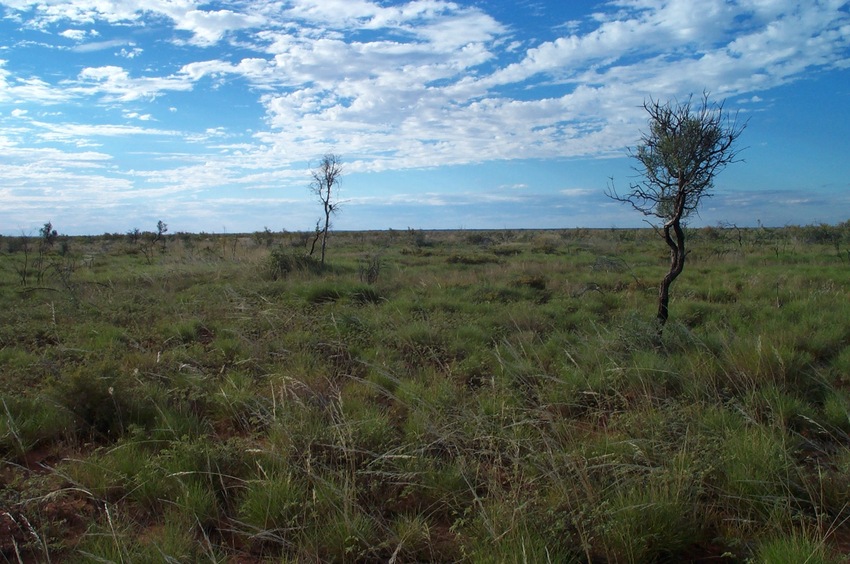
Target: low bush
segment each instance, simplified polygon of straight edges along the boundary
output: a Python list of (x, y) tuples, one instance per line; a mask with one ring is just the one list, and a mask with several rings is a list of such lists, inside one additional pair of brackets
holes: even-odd
[(55, 442), (68, 438), (68, 431), (73, 425), (73, 418), (70, 412), (55, 403), (52, 399), (38, 396), (32, 397), (2, 396), (0, 400), (0, 454), (14, 454), (20, 456), (46, 443)]
[(68, 411), (76, 421), (76, 431), (81, 438), (102, 440), (114, 440), (123, 435), (131, 425), (150, 427), (157, 419), (156, 407), (146, 398), (135, 391), (133, 382), (126, 374), (122, 374), (120, 366), (110, 361), (103, 361), (77, 367), (66, 374), (54, 384), (49, 394), (52, 401)]
[(485, 264), (498, 263), (499, 259), (491, 255), (483, 254), (452, 254), (447, 259), (448, 264), (475, 265), (481, 265)]
[(316, 274), (322, 272), (322, 266), (320, 262), (312, 257), (289, 249), (281, 248), (283, 247), (272, 250), (267, 261), (266, 268), (269, 277), (273, 280), (284, 278), (293, 273), (302, 272)]
[(305, 290), (305, 298), (308, 303), (315, 304), (329, 303), (334, 302), (346, 296), (348, 292), (348, 287), (329, 282), (322, 282), (311, 285)]

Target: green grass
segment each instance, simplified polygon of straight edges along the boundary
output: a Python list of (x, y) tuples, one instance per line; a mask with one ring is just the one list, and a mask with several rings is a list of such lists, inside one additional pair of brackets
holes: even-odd
[(850, 554), (850, 266), (835, 252), (834, 239), (850, 243), (846, 227), (813, 226), (768, 230), (689, 229), (690, 262), (672, 288), (671, 317), (658, 346), (654, 298), (667, 261), (664, 244), (652, 230), (610, 230), (334, 233), (325, 269), (304, 255), (303, 234), (263, 234), (263, 238), (180, 234), (149, 258), (124, 237), (72, 238), (62, 265), (73, 267), (69, 278), (20, 285), (21, 251), (0, 255), (0, 447), (5, 463), (0, 474), (0, 501), (15, 543), (0, 541), (4, 560), (91, 562), (477, 561), (486, 562), (839, 562)]

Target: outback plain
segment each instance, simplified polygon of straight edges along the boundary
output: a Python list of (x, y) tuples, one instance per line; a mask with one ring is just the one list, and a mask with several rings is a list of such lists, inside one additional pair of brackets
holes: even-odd
[(0, 553), (6, 562), (844, 562), (850, 551), (850, 222), (839, 225), (687, 229), (687, 268), (671, 287), (670, 318), (659, 340), (655, 314), (659, 282), (668, 268), (669, 250), (653, 229), (331, 232), (325, 265), (306, 255), (310, 234), (263, 231), (244, 235), (130, 233), (87, 237), (3, 237), (0, 247)]

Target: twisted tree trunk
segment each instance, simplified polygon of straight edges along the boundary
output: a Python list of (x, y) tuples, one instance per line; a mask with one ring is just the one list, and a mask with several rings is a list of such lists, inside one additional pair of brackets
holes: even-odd
[[(659, 290), (657, 319), (659, 323), (659, 337), (669, 316), (669, 290), (672, 283), (679, 275), (683, 271), (686, 257), (684, 233), (679, 222), (677, 221), (672, 225), (665, 225), (664, 230), (664, 238), (671, 250), (670, 269), (661, 282)], [(675, 241), (671, 234), (671, 228), (675, 235)]]
[[(672, 216), (665, 224), (663, 230), (664, 239), (670, 249), (670, 268), (667, 274), (663, 278), (659, 288), (657, 319), (658, 325), (657, 339), (660, 342), (664, 327), (669, 317), (669, 292), (671, 284), (683, 271), (686, 257), (685, 240), (684, 232), (681, 226), (681, 219), (684, 214), (685, 200), (684, 192), (680, 186)], [(684, 179), (680, 177), (680, 184), (684, 184)]]

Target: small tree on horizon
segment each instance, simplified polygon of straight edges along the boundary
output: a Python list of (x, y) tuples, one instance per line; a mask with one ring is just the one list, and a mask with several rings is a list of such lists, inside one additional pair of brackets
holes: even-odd
[(659, 286), (657, 318), (659, 339), (669, 316), (669, 292), (671, 284), (683, 271), (687, 254), (682, 222), (699, 208), (702, 198), (710, 196), (715, 176), (727, 165), (736, 162), (738, 151), (734, 146), (747, 124), (738, 122), (737, 114), (730, 115), (722, 103), (710, 103), (708, 92), (704, 93), (698, 106), (694, 107), (692, 94), (683, 104), (651, 100), (642, 105), (649, 115), (647, 132), (642, 133), (640, 144), (629, 154), (640, 163), (633, 168), (643, 176), (643, 181), (631, 184), (629, 192), (620, 195), (611, 184), (606, 193), (610, 198), (629, 205), (646, 216), (656, 217), (662, 224), (652, 223), (670, 249), (670, 268)]
[(330, 219), (338, 210), (339, 204), (335, 199), (343, 169), (340, 155), (328, 153), (323, 156), (319, 164), (311, 171), (312, 181), (309, 186), (310, 191), (317, 196), (323, 207), (324, 218), (317, 221), (315, 237), (310, 250), (311, 257), (315, 249), (316, 242), (321, 236), (321, 253), (320, 263), (324, 266), (328, 233), (331, 224)]
[[(156, 228), (156, 233), (149, 232), (145, 232), (145, 241), (141, 248), (141, 250), (145, 257), (148, 264), (152, 264), (153, 260), (154, 250), (158, 241), (160, 244), (160, 252), (165, 253), (166, 251), (166, 240), (165, 235), (168, 231), (168, 226), (163, 220), (158, 220)], [(138, 231), (137, 229), (133, 231)]]

